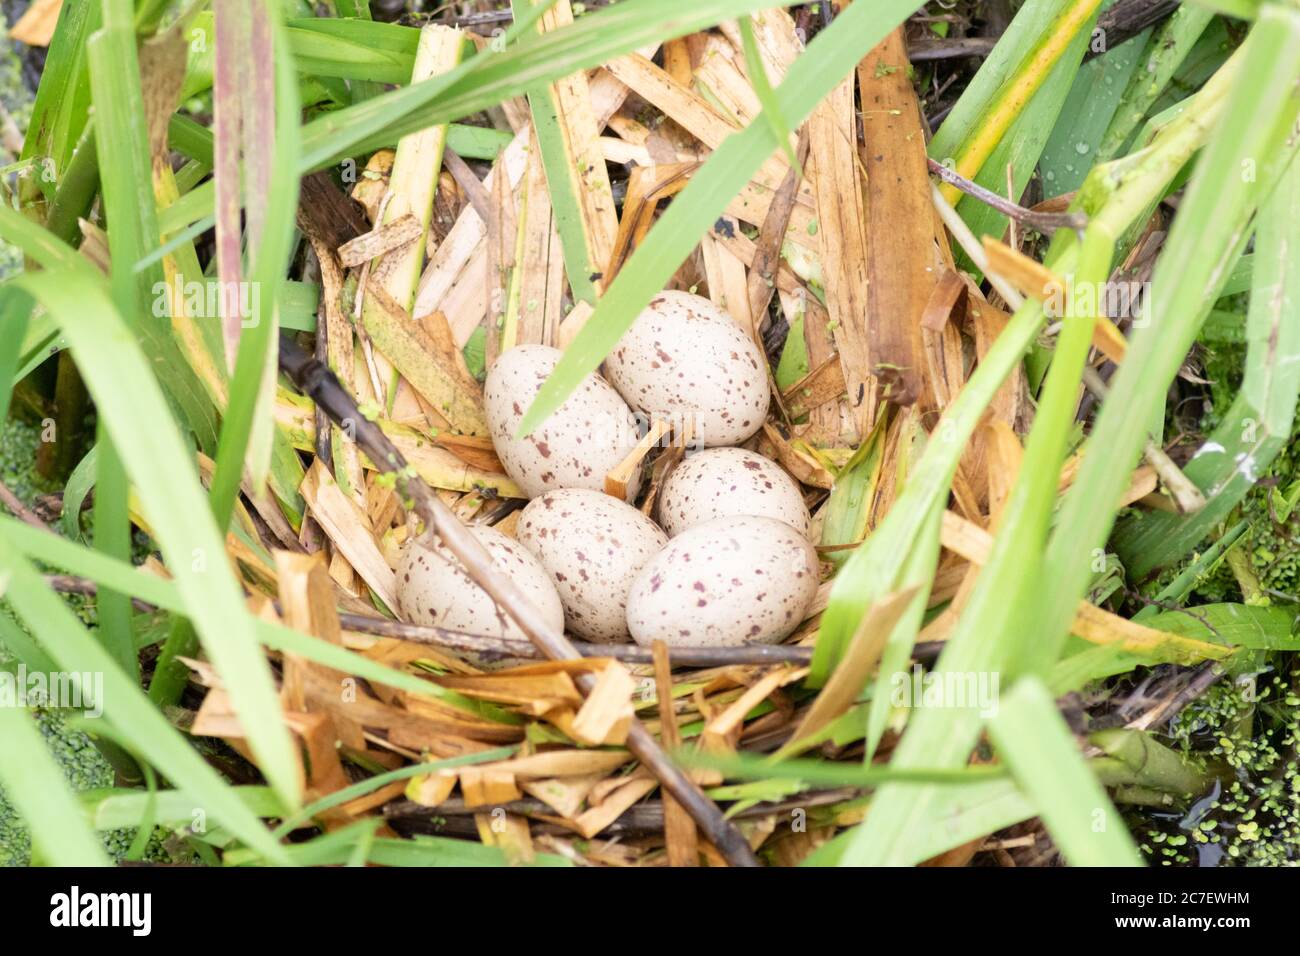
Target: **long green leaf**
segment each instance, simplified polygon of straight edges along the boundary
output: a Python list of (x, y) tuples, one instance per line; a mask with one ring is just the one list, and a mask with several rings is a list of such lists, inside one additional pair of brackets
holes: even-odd
[[(154, 244), (157, 231), (145, 113), (133, 22), (133, 5), (127, 0), (103, 0), (103, 28), (91, 37), (88, 47), (91, 87), (99, 120), (95, 126), (102, 196), (110, 228), (108, 238), (110, 257), (110, 284), (115, 308), (130, 326), (137, 324), (151, 275), (137, 273), (131, 266)], [(127, 505), (129, 489), (124, 465), (102, 421), (97, 427), (96, 492), (94, 503), (94, 540), (97, 548), (122, 560), (130, 556), (131, 528)], [(134, 646), (129, 597), (107, 590), (99, 596), (99, 625), (104, 642), (129, 675), (139, 676)]]
[(704, 30), (724, 20), (771, 5), (771, 0), (627, 0), (583, 17), (570, 26), (536, 36), (530, 30), (549, 4), (539, 4), (517, 19), (504, 37), (504, 50), (484, 50), (440, 78), (390, 92), (351, 107), (320, 116), (303, 127), (303, 162), (310, 170), (361, 151), (377, 136), (389, 137), (456, 120), (581, 69), (590, 68), (644, 45)]
[(102, 700), (105, 719), (120, 732), (127, 731), (139, 754), (159, 771), (244, 842), (275, 862), (287, 862), (286, 854), (257, 817), (149, 702), (136, 684), (123, 673), (115, 661), (84, 628), (66, 604), (46, 586), (30, 563), (21, 556), (8, 537), (0, 534), (0, 572), (9, 577), (8, 600), (56, 663), (65, 671), (102, 675)]
[(62, 179), (86, 123), (90, 105), (90, 91), (87, 78), (86, 39), (99, 27), (101, 14), (99, 2), (64, 3), (49, 48), (32, 112), (30, 127), (24, 140), (21, 159), (49, 158), (57, 180)]
[(997, 715), (990, 721), (989, 731), (1001, 757), (1006, 761), (1022, 790), (1028, 795), (1066, 860), (1074, 866), (1142, 866), (1141, 859), (1127, 829), (1097, 779), (1092, 775), (1054, 701), (1040, 680), (1031, 676), (1021, 680), (1002, 699)]
[(1210, 11), (1190, 5), (1181, 5), (1168, 20), (1152, 33), (1144, 53), (1144, 67), (1131, 75), (1118, 107), (1098, 148), (1098, 160), (1104, 162), (1116, 156), (1140, 124), (1197, 42), (1214, 16)]
[(1098, 147), (1120, 104), (1126, 85), (1137, 69), (1149, 35), (1148, 30), (1082, 65), (1078, 71), (1049, 138), (1043, 149), (1039, 164), (1045, 195), (1058, 196), (1079, 188), (1096, 160)]
[[(189, 452), (168, 413), (163, 396), (140, 350), (100, 286), (83, 278), (88, 269), (78, 268), (71, 272), (49, 271), (16, 279), (57, 318), (69, 339), (81, 373), (114, 442), (122, 454), (128, 472), (204, 646), (225, 683), (264, 773), (289, 806), (297, 801), (296, 760), (269, 670), (228, 562), (222, 538), (203, 497)], [(0, 209), (0, 223), (17, 214)]]
[(1022, 623), (1035, 634), (1036, 665), (1044, 669), (1054, 661), (1066, 634), (1074, 603), (1087, 587), (1091, 549), (1102, 546), (1114, 522), (1114, 511), (1097, 503), (1118, 501), (1129, 471), (1145, 440), (1146, 414), (1163, 401), (1165, 390), (1178, 370), (1245, 239), (1251, 214), (1295, 157), (1296, 145), (1292, 132), (1300, 107), (1300, 11), (1266, 4), (1248, 38), (1240, 70), (1214, 136), (1198, 164), (1153, 277), (1149, 323), (1136, 332), (1090, 438), (1090, 447), (1106, 449), (1104, 454), (1086, 455), (1078, 477), (1067, 495), (1042, 571), (1043, 586), (1036, 614)]
[[(1042, 305), (1031, 299), (1019, 308), (935, 430), (942, 440), (931, 442), (885, 521), (840, 573), (819, 636), (812, 676), (830, 671), (862, 613), (859, 603), (873, 601), (897, 579), (897, 555), (909, 551), (925, 521), (946, 504), (948, 487), (959, 456), (991, 394), (1027, 346), (1042, 317)], [(1225, 67), (1217, 83), (1203, 91), (1185, 115), (1165, 128), (1149, 149), (1118, 173), (1105, 168), (1094, 170), (1076, 202), (1093, 213), (1092, 229), (1102, 231), (1103, 245), (1141, 219), (1206, 136), (1209, 123), (1223, 108), (1222, 92), (1233, 74)], [(1001, 672), (1016, 661), (1016, 647), (1023, 649), (1029, 639), (1007, 629), (1021, 622), (1009, 608), (1033, 595), (1025, 584), (1036, 555), (1032, 551), (1020, 562), (1001, 534), (995, 543), (996, 567), (984, 566), (978, 585), (940, 659), (940, 671), (964, 675)], [(842, 858), (854, 864), (896, 864), (908, 857), (911, 838), (934, 817), (937, 788), (885, 786), (877, 796), (867, 822), (845, 841)], [(960, 765), (966, 761), (979, 733), (978, 714), (963, 708), (925, 708), (914, 712), (892, 762), (915, 766)], [(1009, 524), (1015, 537), (1042, 542), (1044, 503), (1053, 499), (1056, 488), (1037, 487), (1032, 483), (1018, 485), (1007, 507), (1025, 515)], [(1050, 460), (1059, 456), (1062, 404), (1074, 410), (1067, 366), (1050, 402), (1055, 409), (1037, 443), (1036, 456), (1051, 475)], [(1062, 230), (1049, 249), (1046, 264), (1061, 276), (1077, 272), (1081, 244)], [(1076, 369), (1082, 334), (1067, 324)], [(1004, 343), (1019, 350), (1011, 357), (999, 351)], [(1006, 593), (984, 580), (993, 573)], [(1089, 278), (1095, 282), (1101, 266), (1094, 265)], [(1027, 463), (1021, 472), (1034, 473)]]
[[(1019, 197), (1027, 187), (1064, 105), (1089, 43), (1096, 16), (1095, 10), (1090, 19), (1079, 28), (1074, 39), (1043, 80), (1035, 95), (1022, 105), (1020, 112), (972, 180), (996, 193), (1005, 195), (1008, 190), (1008, 169), (1011, 175), (1010, 193)], [(976, 234), (1003, 235), (1009, 221), (1002, 213), (973, 197), (962, 196), (958, 204), (958, 211)], [(1049, 183), (1045, 187), (1049, 195), (1059, 194), (1062, 190)], [(1054, 22), (1047, 30), (1056, 29)]]
[(1300, 386), (1300, 245), (1295, 238), (1295, 225), (1300, 219), (1300, 164), (1293, 162), (1276, 191), (1260, 211), (1252, 263), (1253, 281), (1246, 330), (1248, 343), (1241, 389), (1220, 422), (1183, 471), (1206, 494), (1207, 506), (1187, 516), (1151, 511), (1121, 523), (1114, 537), (1117, 550), (1129, 573), (1137, 580), (1181, 558), (1211, 532), (1247, 494), (1285, 445), (1291, 433)]
[[(917, 831), (897, 862), (901, 866), (914, 866), (948, 851), (1035, 816), (1034, 808), (1012, 779), (1003, 778), (967, 784), (941, 787), (930, 817)], [(839, 865), (855, 831), (851, 829), (839, 834), (807, 858), (802, 865), (822, 867)]]
[(1293, 634), (1297, 621), (1295, 612), (1281, 607), (1264, 607), (1230, 603), (1219, 603), (1154, 614), (1141, 622), (1146, 626), (1197, 639), (1261, 650), (1300, 650), (1300, 636)]
[(0, 423), (6, 420), (13, 389), (19, 381), (23, 350), (34, 304), (30, 296), (18, 288), (0, 285)]

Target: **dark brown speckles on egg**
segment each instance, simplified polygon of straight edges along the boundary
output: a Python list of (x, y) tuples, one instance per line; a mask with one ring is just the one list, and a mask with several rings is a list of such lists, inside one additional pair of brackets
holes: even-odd
[[(521, 345), (504, 352), (490, 368), (484, 387), (485, 409), (493, 444), (506, 472), (530, 498), (554, 487), (585, 487), (603, 491), (604, 475), (628, 455), (636, 443), (636, 421), (626, 403), (608, 383), (594, 374), (528, 439), (515, 439), (518, 425), (562, 354), (559, 350), (539, 345)], [(629, 483), (629, 495), (638, 493), (641, 475), (637, 472)]]
[(655, 298), (624, 336), (604, 365), (610, 381), (632, 405), (652, 418), (680, 424), (684, 418), (692, 423), (695, 437), (707, 446), (733, 445), (748, 438), (765, 419), (770, 396), (766, 376), (753, 377), (748, 370), (760, 368), (765, 359), (753, 341), (733, 319), (707, 299), (680, 291), (668, 291)]
[[(404, 621), (481, 634), (527, 640), (526, 636), (496, 605), (492, 598), (476, 584), (453, 555), (441, 546), (429, 551), (419, 539), (405, 546), (399, 566), (398, 611)], [(469, 530), (487, 550), (497, 568), (509, 577), (554, 628), (563, 628), (563, 610), (556, 589), (540, 563), (504, 535), (488, 527), (476, 525)]]
[[(734, 646), (749, 642), (775, 642), (788, 635), (801, 620), (817, 589), (817, 580), (804, 569), (816, 566), (816, 553), (805, 538), (788, 525), (769, 517), (722, 517), (691, 528), (670, 542), (643, 570), (634, 583), (628, 598), (628, 625), (635, 640), (646, 647), (658, 638), (671, 645)], [(694, 551), (700, 558), (688, 572), (684, 556)]]
[(666, 532), (674, 536), (701, 522), (728, 515), (751, 515), (771, 517), (786, 522), (802, 534), (808, 534), (810, 518), (798, 485), (775, 462), (745, 449), (721, 448), (701, 451), (689, 456), (670, 473), (659, 492), (659, 515)]
[(533, 501), (521, 512), (518, 535), (520, 543), (532, 552), (549, 572), (561, 597), (570, 630), (584, 639), (600, 642), (627, 642), (626, 595), (636, 574), (668, 540), (659, 528), (636, 509), (600, 492), (587, 489), (563, 489), (546, 493)]

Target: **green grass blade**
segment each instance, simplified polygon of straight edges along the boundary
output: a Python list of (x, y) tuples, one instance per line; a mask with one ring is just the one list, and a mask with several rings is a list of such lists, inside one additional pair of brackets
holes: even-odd
[(1150, 34), (1148, 30), (1082, 65), (1078, 71), (1040, 158), (1039, 167), (1045, 195), (1061, 195), (1079, 188), (1097, 159), (1099, 146), (1118, 109), (1130, 78), (1136, 74)]
[[(840, 572), (823, 618), (810, 680), (826, 678), (869, 603), (895, 585), (898, 564), (896, 556), (913, 548), (924, 523), (947, 504), (948, 487), (959, 457), (994, 390), (1030, 344), (1043, 315), (1041, 304), (1029, 299), (1015, 314), (935, 429), (940, 440), (931, 441), (885, 521)], [(1196, 98), (1184, 115), (1164, 129), (1156, 141), (1118, 175), (1103, 167), (1093, 172), (1077, 200), (1094, 215), (1092, 227), (1109, 237), (1121, 234), (1144, 216), (1206, 137), (1212, 121), (1223, 111), (1223, 91), (1230, 86), (1238, 59)], [(930, 788), (901, 789), (887, 786), (878, 794), (867, 822), (845, 841), (842, 857), (855, 864), (897, 864), (910, 855), (909, 842), (933, 815), (938, 792)], [(917, 711), (892, 760), (903, 765), (958, 765), (965, 762), (979, 734), (977, 715), (951, 708)], [(1015, 644), (1000, 631), (981, 631), (966, 624), (976, 612), (988, 623), (999, 617), (1005, 628), (1009, 619), (990, 587), (978, 587), (940, 661), (942, 670), (966, 675), (1002, 671)], [(1048, 252), (1047, 265), (1060, 276), (1076, 272), (1080, 245), (1069, 233), (1059, 233)], [(1025, 597), (1017, 563), (1004, 547), (1000, 561), (1011, 573), (1007, 601)], [(1038, 443), (1047, 450), (1060, 439), (1058, 434)], [(1031, 507), (1035, 520), (1041, 522), (1041, 501)], [(996, 571), (985, 565), (980, 578)]]
[[(560, 125), (555, 102), (547, 85), (528, 91), (527, 98), (546, 176), (548, 194), (560, 242), (566, 277), (574, 298), (595, 305), (598, 292), (592, 277), (605, 271), (609, 263), (595, 261), (591, 254), (573, 172), (573, 163), (568, 151), (566, 134)], [(521, 13), (527, 10), (531, 0), (512, 0), (512, 10)]]
[(18, 288), (10, 286), (0, 286), (0, 423), (6, 420), (13, 390), (20, 380), (23, 354), (31, 315), (34, 304), (30, 296)]
[(104, 26), (90, 39), (87, 50), (97, 118), (95, 127), (101, 187), (109, 229), (108, 238), (112, 262), (110, 280), (115, 306), (128, 322), (134, 326), (152, 277), (136, 273), (132, 266), (158, 241), (146, 120), (132, 17), (132, 5), (126, 0), (103, 0)]
[(97, 462), (99, 451), (99, 445), (92, 447), (74, 469), (67, 481), (64, 488), (60, 526), (65, 537), (72, 541), (78, 541), (83, 537), (80, 519), (81, 509), (87, 495), (94, 486), (98, 472)]
[(63, 773), (46, 748), (34, 721), (25, 709), (11, 706), (0, 706), (0, 737), (5, 741), (0, 750), (0, 784), (4, 785), (6, 795), (27, 823), (31, 833), (35, 857), (48, 864), (56, 866), (109, 866), (110, 862), (94, 832), (86, 825), (77, 800), (69, 790)]
[[(494, 160), (514, 137), (510, 132), (487, 127), (453, 123), (448, 126), (447, 147), (466, 159)], [(211, 131), (185, 116), (178, 114), (172, 117), (169, 127), (169, 145), (207, 169), (212, 166), (214, 145)], [(213, 188), (210, 180), (196, 187), (205, 191), (189, 201), (199, 211), (199, 200), (211, 204), (212, 196), (206, 192)], [(186, 210), (179, 211), (163, 218), (163, 232), (188, 225), (176, 217)], [(398, 137), (380, 137), (376, 147), (396, 147)], [(203, 222), (205, 216), (201, 215), (191, 222)], [(210, 221), (204, 228), (211, 228)]]
[(755, 94), (762, 108), (763, 116), (770, 126), (774, 136), (781, 145), (790, 166), (797, 169), (799, 165), (794, 147), (791, 142), (791, 131), (782, 114), (781, 107), (775, 96), (755, 38), (752, 20), (748, 15), (737, 19), (742, 42), (742, 47), (748, 75)]
[[(188, 448), (184, 445), (145, 358), (100, 287), (81, 278), (86, 270), (79, 268), (69, 273), (53, 270), (16, 279), (57, 318), (69, 340), (85, 383), (139, 493), (143, 508), (206, 649), (227, 687), (264, 773), (288, 805), (297, 802), (296, 761), (269, 670), (227, 559), (222, 537), (203, 498)], [(15, 214), (3, 209), (0, 221)]]
[(885, 783), (932, 784), (939, 786), (965, 786), (1003, 777), (1008, 773), (1005, 768), (993, 765), (976, 766), (961, 768), (898, 768), (885, 764), (860, 764), (796, 759), (773, 762), (766, 756), (745, 753), (715, 754), (704, 751), (682, 749), (674, 757), (687, 767), (717, 770), (727, 779), (801, 781), (808, 787), (876, 787)]
[[(91, 88), (98, 116), (96, 135), (102, 197), (109, 224), (110, 284), (116, 311), (133, 326), (142, 312), (151, 275), (138, 273), (132, 267), (156, 241), (157, 231), (146, 120), (135, 39), (132, 4), (126, 0), (103, 0), (103, 26), (88, 43)], [(131, 546), (131, 527), (127, 504), (129, 488), (123, 463), (101, 420), (97, 428), (96, 492), (94, 504), (94, 539), (96, 547), (115, 558), (129, 559)], [(107, 590), (98, 597), (101, 638), (128, 675), (138, 677), (129, 597)]]
[(112, 658), (85, 629), (65, 603), (45, 586), (38, 573), (20, 554), (7, 536), (0, 535), (0, 571), (9, 576), (8, 600), (60, 668), (70, 672), (102, 674), (102, 700), (105, 719), (120, 732), (129, 728), (130, 737), (140, 756), (250, 846), (277, 862), (288, 862), (283, 850), (256, 816), (236, 797), (222, 778), (190, 746), (150, 703), (135, 683), (123, 673)]
[(1147, 626), (1196, 639), (1260, 650), (1300, 651), (1300, 635), (1294, 635), (1295, 615), (1291, 610), (1278, 607), (1265, 607), (1231, 603), (1219, 603), (1153, 614), (1141, 622)]
[[(1032, 805), (1012, 779), (1004, 778), (965, 785), (941, 788), (931, 817), (906, 848), (899, 866), (914, 866), (948, 851), (1036, 816)], [(802, 865), (823, 867), (840, 865), (854, 831), (850, 829), (842, 832), (809, 856)]]
[(364, 80), (376, 83), (403, 84), (408, 82), (413, 68), (420, 32), (418, 28), (365, 20), (317, 18), (289, 20), (286, 26), (286, 35), (299, 70), (312, 75)]
[[(144, 819), (151, 797), (154, 801), (153, 814), (160, 825), (187, 825), (193, 823), (195, 807), (193, 797), (183, 791), (163, 789), (153, 794), (134, 789), (118, 788), (100, 788), (79, 793), (83, 813), (90, 826), (99, 831), (139, 827)], [(230, 786), (228, 791), (240, 800), (252, 813), (264, 818), (281, 818), (285, 811), (272, 790), (263, 786)]]
[[(651, 298), (657, 294), (724, 210), (727, 202), (752, 178), (762, 164), (780, 145), (769, 124), (757, 121), (722, 142), (669, 207), (619, 273), (527, 411), (518, 430), (522, 436), (531, 432), (565, 401), (580, 381), (603, 361)], [(801, 123), (818, 103), (871, 49), (915, 8), (913, 0), (885, 0), (876, 4), (859, 3), (846, 8), (793, 65), (775, 94), (782, 115), (793, 124)]]
[(989, 732), (1001, 757), (1006, 761), (1018, 783), (1035, 807), (1066, 861), (1075, 866), (1142, 866), (1141, 858), (1126, 827), (1083, 758), (1050, 693), (1038, 678), (1031, 676), (1020, 680), (1002, 700), (997, 715), (990, 721)]
[[(56, 180), (61, 182), (87, 120), (91, 100), (86, 61), (86, 41), (102, 22), (99, 2), (64, 3), (49, 48), (32, 112), (30, 126), (23, 144), (22, 159), (49, 158)], [(37, 186), (24, 182), (23, 200), (30, 199)]]
[[(824, 547), (856, 544), (865, 538), (872, 502), (880, 482), (885, 450), (885, 432), (886, 416), (882, 415), (878, 420), (878, 424), (862, 442), (853, 456), (836, 476), (823, 513), (820, 545)], [(824, 558), (840, 566), (851, 557), (853, 550), (825, 551)]]
[(1273, 195), (1260, 211), (1252, 263), (1252, 290), (1246, 326), (1247, 350), (1241, 389), (1221, 421), (1183, 471), (1206, 494), (1207, 506), (1192, 514), (1180, 515), (1149, 511), (1120, 524), (1114, 537), (1117, 552), (1131, 575), (1138, 580), (1179, 559), (1199, 544), (1254, 487), (1254, 478), (1264, 474), (1290, 437), (1300, 388), (1300, 249), (1295, 240), (1295, 223), (1300, 220), (1300, 164), (1293, 162)]
[[(124, 465), (104, 424), (99, 422), (96, 429), (97, 437), (95, 463), (96, 491), (93, 503), (93, 541), (96, 548), (106, 554), (122, 560), (129, 560), (132, 548), (132, 527), (128, 509), (129, 485)], [(132, 610), (129, 597), (113, 590), (107, 589), (99, 593), (97, 601), (97, 621), (101, 640), (128, 674), (139, 680), (139, 670), (132, 625)]]
[[(1016, 658), (1015, 634), (1006, 629), (1034, 579), (1024, 568), (1044, 546), (1056, 492), (1056, 482), (1072, 423), (1080, 376), (1091, 342), (1093, 315), (1071, 316), (1065, 323), (1016, 484), (1004, 507), (1001, 529), (971, 595), (935, 669), (935, 673), (973, 676), (1008, 673)], [(978, 737), (981, 717), (976, 708), (954, 707), (915, 709), (893, 761), (902, 767), (934, 762), (938, 765), (960, 765)], [(883, 790), (870, 817), (850, 846), (847, 859), (857, 864), (891, 862), (939, 796), (933, 787), (921, 791)], [(1075, 287), (1108, 275), (1112, 245), (1108, 235), (1093, 233), (1079, 252)], [(881, 697), (899, 664), (882, 661), (876, 694)], [(1070, 249), (1073, 239), (1066, 236), (1057, 249)]]
[(1145, 50), (1143, 68), (1132, 74), (1116, 111), (1098, 148), (1097, 160), (1104, 163), (1118, 155), (1198, 41), (1213, 17), (1213, 12), (1196, 6), (1182, 5), (1158, 29), (1154, 30)]
[(1087, 586), (1091, 548), (1103, 546), (1114, 520), (1114, 511), (1097, 503), (1117, 501), (1144, 441), (1149, 412), (1160, 405), (1222, 283), (1244, 244), (1251, 214), (1293, 158), (1297, 145), (1289, 138), (1300, 109), (1300, 11), (1267, 4), (1247, 40), (1236, 79), (1213, 138), (1198, 163), (1154, 275), (1149, 322), (1135, 334), (1090, 437), (1090, 447), (1107, 449), (1105, 454), (1086, 455), (1077, 480), (1068, 493), (1042, 571), (1043, 588), (1037, 616), (1023, 623), (1035, 633), (1036, 665), (1045, 669), (1058, 656), (1074, 603)]
[[(50, 673), (58, 670), (57, 664), (33, 640), (30, 634), (15, 620), (6, 607), (0, 605), (0, 642), (8, 653), (19, 662), (26, 665), (28, 672)], [(11, 672), (16, 672), (16, 669), (10, 662), (0, 666)]]
[[(1082, 57), (1088, 46), (1096, 13), (1095, 5), (1090, 18), (1079, 27), (1073, 40), (1044, 78), (1032, 97), (1020, 106), (1018, 114), (975, 174), (969, 178), (1000, 195), (1008, 195), (1007, 171), (1010, 167), (1012, 176), (1011, 194), (1018, 198), (1027, 187), (1064, 105), (1079, 70)], [(1007, 228), (1008, 219), (995, 209), (972, 197), (961, 196), (957, 209), (975, 233), (1001, 236)], [(1053, 195), (1061, 191), (1045, 183), (1047, 194)], [(1084, 157), (1076, 156), (1081, 166), (1085, 165)], [(958, 161), (967, 148), (964, 143)], [(960, 258), (970, 267), (964, 255)]]
[(931, 140), (930, 155), (941, 161), (947, 158), (954, 158), (963, 151), (963, 145), (973, 137), (989, 112), (999, 92), (1010, 79), (1054, 20), (1069, 6), (1071, 0), (1028, 0), (1020, 8), (1008, 27), (969, 83)]

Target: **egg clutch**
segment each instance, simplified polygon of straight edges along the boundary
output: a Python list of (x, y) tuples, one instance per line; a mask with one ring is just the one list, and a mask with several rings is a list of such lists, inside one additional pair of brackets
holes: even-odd
[[(519, 423), (563, 353), (544, 345), (520, 345), (501, 354), (488, 371), (484, 391), (486, 416), (494, 448), (507, 474), (531, 500), (519, 514), (514, 538), (482, 525), (471, 529), (501, 572), (509, 576), (550, 623), (590, 642), (715, 647), (778, 642), (798, 628), (819, 587), (818, 559), (808, 538), (811, 520), (799, 486), (776, 462), (739, 446), (762, 428), (771, 396), (765, 355), (743, 329), (712, 301), (680, 290), (656, 295), (605, 360), (603, 377), (592, 372), (531, 436), (516, 438)], [(399, 614), (409, 622), (526, 641), (522, 631), (473, 580), (453, 555), (424, 535), (406, 545), (397, 574)], [(689, 436), (694, 449), (660, 481), (651, 519), (635, 506), (643, 487), (643, 459), (626, 481), (624, 500), (606, 493), (606, 475), (627, 460), (640, 441), (642, 422), (665, 422), (677, 436)]]

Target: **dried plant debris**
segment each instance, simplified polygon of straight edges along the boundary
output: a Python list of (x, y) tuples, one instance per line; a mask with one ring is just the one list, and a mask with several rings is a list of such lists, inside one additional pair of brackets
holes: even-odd
[[(114, 855), (182, 862), (639, 866), (1294, 864), (1300, 852), (1296, 799), (1296, 398), (1300, 385), (1299, 259), (1288, 238), (1300, 206), (1293, 87), (1300, 14), (1264, 3), (1251, 24), (1141, 0), (1025, 4), (797, 3), (749, 12), (723, 0), (451, 4), (381, 23), (379, 5), (335, 3), (301, 19), (243, 1), (180, 14), (105, 2), (103, 16), (33, 2), (11, 36), (49, 51), (30, 123), (4, 110), (1, 234), (28, 262), (0, 265), (0, 412), (52, 428), (39, 451), (2, 440), (0, 665), (109, 673), (100, 704), (126, 740), (100, 742), (120, 786), (44, 807), (24, 791), (0, 806), (0, 825), (24, 816), (41, 863), (99, 862), (105, 853), (91, 828), (142, 832)], [(19, 760), (33, 760), (50, 719), (0, 707)], [(188, 827), (179, 792), (209, 807), (221, 839)], [(17, 763), (0, 750), (0, 785), (23, 788)], [(1114, 32), (1110, 49), (1089, 48), (1093, 27)]]

